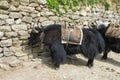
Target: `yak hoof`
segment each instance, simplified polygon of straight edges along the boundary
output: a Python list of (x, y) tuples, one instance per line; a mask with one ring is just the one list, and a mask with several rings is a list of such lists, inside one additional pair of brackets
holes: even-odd
[(104, 56), (100, 59), (104, 60), (107, 60), (107, 56)]
[(60, 66), (60, 64), (56, 63), (55, 62), (54, 66), (56, 70), (58, 70)]
[(90, 69), (91, 68), (93, 67), (93, 63), (87, 63), (87, 65)]

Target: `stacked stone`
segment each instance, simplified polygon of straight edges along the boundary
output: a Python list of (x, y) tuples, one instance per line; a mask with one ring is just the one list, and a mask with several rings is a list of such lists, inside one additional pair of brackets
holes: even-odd
[[(61, 13), (62, 11), (63, 16), (59, 16), (54, 13), (48, 9), (46, 4), (46, 0), (20, 0), (20, 2), (15, 2), (14, 0), (10, 2), (8, 1), (10, 0), (1, 0), (0, 3), (0, 60), (2, 63), (6, 63), (13, 67), (18, 65), (19, 63), (20, 65), (21, 60), (28, 60), (29, 55), (31, 57), (29, 58), (37, 57), (40, 51), (39, 47), (33, 49), (33, 52), (27, 47), (26, 46), (27, 41), (32, 28), (35, 26), (41, 26), (43, 27), (48, 25), (58, 23), (56, 24), (61, 24), (64, 22), (69, 22), (73, 24), (75, 26), (79, 28), (86, 27), (88, 27), (89, 23), (89, 22), (93, 22), (96, 21), (98, 25), (99, 24), (103, 23), (106, 25), (111, 22), (113, 22), (116, 20), (120, 19), (120, 15), (113, 11), (105, 11), (103, 6), (97, 5), (96, 6), (92, 8), (88, 6), (89, 7), (83, 7), (81, 11), (80, 9), (82, 8), (80, 6), (76, 7), (77, 11), (75, 12), (68, 10), (68, 12), (65, 12), (63, 8), (60, 8)], [(6, 64), (0, 64), (0, 67), (2, 67), (6, 66)], [(5, 68), (6, 70), (10, 69), (8, 66)]]

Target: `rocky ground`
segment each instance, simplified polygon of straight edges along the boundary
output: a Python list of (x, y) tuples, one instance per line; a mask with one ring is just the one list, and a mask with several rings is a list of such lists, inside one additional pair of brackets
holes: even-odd
[(101, 55), (98, 55), (95, 60), (93, 68), (89, 68), (85, 66), (86, 64), (87, 59), (82, 56), (79, 54), (75, 56), (69, 57), (68, 56), (66, 64), (60, 66), (60, 69), (56, 70), (54, 69), (52, 65), (50, 56), (46, 55), (47, 56), (37, 58), (32, 61), (29, 61), (23, 62), (21, 66), (11, 69), (8, 71), (0, 70), (0, 80), (120, 80), (120, 54), (118, 54), (111, 52), (109, 55), (109, 56), (108, 60), (105, 61), (100, 59), (101, 57)]

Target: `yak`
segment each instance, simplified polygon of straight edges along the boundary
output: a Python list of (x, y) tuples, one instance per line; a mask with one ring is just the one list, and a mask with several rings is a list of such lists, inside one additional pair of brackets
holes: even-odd
[(94, 66), (93, 65), (94, 60), (95, 56), (102, 52), (103, 50), (104, 52), (105, 47), (105, 43), (103, 38), (99, 32), (95, 29), (88, 29), (84, 28), (82, 29), (83, 33), (82, 45), (81, 43), (81, 45), (77, 45), (71, 44), (69, 46), (69, 43), (65, 44), (62, 44), (61, 41), (62, 41), (61, 37), (62, 33), (61, 32), (61, 28), (62, 26), (58, 24), (52, 24), (54, 25), (49, 25), (46, 27), (42, 29), (43, 28), (37, 27), (33, 28), (32, 32), (30, 34), (29, 40), (28, 44), (31, 45), (37, 44), (39, 41), (41, 45), (42, 43), (47, 46), (48, 46), (51, 52), (51, 56), (54, 63), (55, 68), (59, 68), (60, 64), (64, 62), (65, 62), (66, 58), (66, 54), (72, 54), (81, 53), (81, 51), (83, 55), (88, 58), (87, 66), (90, 67)]
[[(108, 57), (108, 53), (111, 51), (118, 53), (120, 53), (120, 38), (118, 38), (110, 36), (106, 36), (106, 32), (110, 26), (110, 24), (107, 25), (107, 26), (103, 24), (99, 24), (101, 25), (94, 25), (92, 26), (95, 30), (96, 27), (96, 30), (98, 30), (102, 36), (105, 42), (105, 46), (106, 44), (105, 49), (105, 50), (103, 54), (102, 59), (106, 60)], [(93, 27), (93, 26), (94, 26), (94, 27)]]

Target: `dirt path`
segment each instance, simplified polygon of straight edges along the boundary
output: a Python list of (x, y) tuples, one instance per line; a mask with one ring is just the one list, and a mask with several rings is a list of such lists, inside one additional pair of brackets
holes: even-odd
[(80, 55), (78, 53), (77, 57), (79, 58), (76, 58), (72, 57), (72, 59), (68, 59), (66, 64), (62, 65), (61, 66), (59, 70), (54, 70), (51, 65), (51, 60), (50, 62), (47, 56), (46, 59), (48, 59), (48, 61), (45, 63), (39, 61), (29, 62), (25, 62), (23, 67), (17, 68), (19, 69), (14, 69), (10, 71), (1, 71), (0, 74), (0, 80), (120, 80), (120, 54), (112, 53), (112, 51), (109, 55), (109, 59), (105, 61), (103, 61), (99, 58), (101, 57), (100, 55), (95, 59), (94, 66), (93, 68), (89, 68), (85, 66), (86, 62), (86, 59)]

